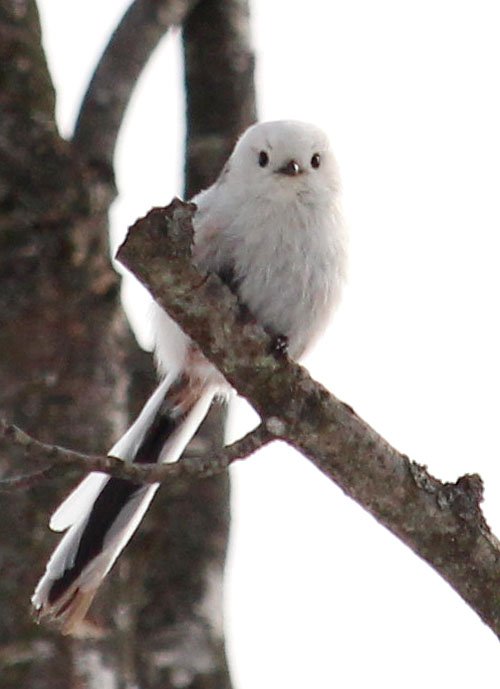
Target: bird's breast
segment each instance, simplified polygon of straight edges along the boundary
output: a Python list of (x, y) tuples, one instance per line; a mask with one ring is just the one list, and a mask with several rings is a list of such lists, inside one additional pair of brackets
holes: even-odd
[(300, 356), (327, 318), (338, 296), (341, 280), (341, 253), (336, 245), (334, 231), (329, 219), (325, 226), (320, 225), (321, 219), (311, 215), (305, 218), (299, 213), (286, 216), (261, 218), (259, 228), (234, 245), (234, 270), (239, 298), (262, 325), (273, 334), (285, 335), (288, 339), (290, 355), (295, 358)]

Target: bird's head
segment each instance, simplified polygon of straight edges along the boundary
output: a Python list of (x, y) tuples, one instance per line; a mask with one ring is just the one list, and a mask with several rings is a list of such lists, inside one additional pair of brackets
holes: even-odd
[(290, 120), (283, 120), (257, 124), (247, 129), (238, 142), (228, 163), (227, 174), (239, 186), (245, 188), (247, 193), (253, 191), (258, 195), (278, 196), (284, 200), (297, 197), (314, 202), (331, 197), (338, 189), (338, 179), (337, 166), (325, 133), (315, 126), (307, 123)]

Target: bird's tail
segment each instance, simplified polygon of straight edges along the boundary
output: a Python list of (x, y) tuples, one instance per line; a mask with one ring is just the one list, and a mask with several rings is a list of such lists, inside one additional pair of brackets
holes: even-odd
[[(64, 634), (78, 633), (88, 609), (100, 584), (137, 528), (159, 485), (145, 485), (95, 472), (84, 479), (53, 514), (49, 525), (53, 530), (66, 532), (47, 564), (46, 570), (31, 599), (38, 619), (45, 618), (57, 622)], [(215, 392), (206, 380), (194, 379), (182, 373), (173, 379), (165, 378), (155, 391), (132, 426), (109, 453), (126, 461), (143, 463), (172, 462), (178, 459), (205, 417)]]

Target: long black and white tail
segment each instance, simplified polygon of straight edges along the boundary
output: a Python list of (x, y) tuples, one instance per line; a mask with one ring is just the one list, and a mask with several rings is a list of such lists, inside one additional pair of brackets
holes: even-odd
[[(57, 622), (64, 634), (77, 633), (100, 584), (137, 528), (158, 488), (158, 484), (144, 485), (94, 472), (84, 479), (53, 514), (50, 523), (51, 530), (66, 532), (47, 564), (46, 570), (31, 599), (38, 618), (46, 618)], [(110, 455), (132, 462), (172, 462), (178, 459), (205, 417), (216, 390), (205, 381), (189, 379), (184, 373), (173, 378), (166, 377), (159, 385), (132, 426), (110, 451)]]

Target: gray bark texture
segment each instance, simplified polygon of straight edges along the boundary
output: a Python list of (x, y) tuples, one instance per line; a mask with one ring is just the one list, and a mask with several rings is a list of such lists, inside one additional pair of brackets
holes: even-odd
[[(247, 3), (234, 0), (135, 0), (122, 19), (99, 62), (81, 108), (73, 139), (66, 141), (58, 133), (54, 115), (55, 94), (43, 51), (37, 7), (33, 0), (0, 0), (0, 417), (16, 423), (38, 439), (92, 454), (105, 454), (146, 399), (155, 381), (149, 359), (137, 350), (121, 311), (118, 279), (108, 260), (108, 210), (115, 196), (113, 160), (118, 131), (133, 88), (153, 49), (172, 24), (185, 24), (184, 36), (188, 130), (186, 175), (189, 194), (213, 180), (237, 135), (254, 119), (253, 62), (249, 45)], [(75, 472), (25, 484), (25, 489), (0, 493), (2, 512), (0, 531), (0, 672), (2, 689), (71, 689), (84, 686), (213, 688), (230, 687), (222, 633), (217, 623), (221, 610), (206, 610), (206, 598), (221, 581), (229, 526), (228, 481), (226, 473), (202, 480), (194, 479), (165, 482), (139, 533), (112, 572), (92, 610), (89, 639), (67, 639), (34, 624), (30, 614), (29, 597), (58, 538), (47, 527), (49, 515), (71, 487)], [(208, 451), (221, 446), (223, 409), (212, 409), (198, 444)], [(211, 121), (205, 120), (199, 88), (213, 89), (214, 63), (221, 69), (216, 98), (211, 98)], [(0, 447), (0, 478), (8, 477), (24, 451)], [(201, 158), (192, 153), (193, 143), (211, 142)]]
[[(312, 380), (304, 369), (287, 358), (272, 352), (269, 339), (258, 325), (242, 319), (236, 298), (217, 277), (200, 275), (190, 261), (192, 205), (175, 201), (167, 208), (156, 208), (133, 226), (117, 257), (138, 277), (167, 312), (178, 322), (239, 393), (251, 403), (261, 418), (261, 425), (272, 438), (283, 440), (305, 455), (324, 473), (437, 571), (476, 612), (495, 634), (500, 637), (500, 543), (488, 527), (480, 508), (483, 492), (482, 479), (476, 475), (464, 475), (454, 483), (443, 483), (429, 474), (425, 468), (395, 450), (349, 407)], [(157, 254), (169, 256), (167, 271)], [(259, 430), (258, 435), (262, 441), (270, 440)]]

